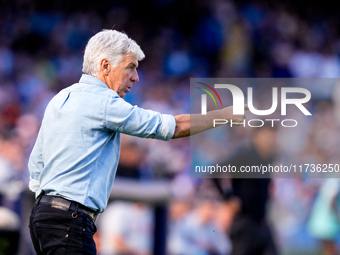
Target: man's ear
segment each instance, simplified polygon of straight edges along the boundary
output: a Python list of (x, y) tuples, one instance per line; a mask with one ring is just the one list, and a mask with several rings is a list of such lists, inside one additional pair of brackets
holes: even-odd
[(111, 67), (111, 66), (110, 62), (106, 59), (104, 59), (106, 58), (102, 59), (100, 65), (101, 63), (101, 71), (102, 71), (107, 75), (109, 74)]

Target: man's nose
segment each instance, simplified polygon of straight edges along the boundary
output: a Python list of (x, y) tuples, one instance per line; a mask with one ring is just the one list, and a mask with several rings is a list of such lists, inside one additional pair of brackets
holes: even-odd
[(138, 82), (139, 80), (139, 76), (137, 70), (135, 70), (131, 78), (131, 81), (134, 82)]

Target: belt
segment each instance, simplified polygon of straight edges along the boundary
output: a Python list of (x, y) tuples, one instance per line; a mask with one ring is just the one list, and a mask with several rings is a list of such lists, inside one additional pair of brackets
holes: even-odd
[[(61, 209), (59, 210), (67, 211), (72, 210), (84, 213), (88, 215), (94, 220), (96, 219), (97, 213), (81, 204), (73, 201), (70, 201), (61, 197), (55, 196), (43, 195), (40, 199), (39, 203), (50, 204), (52, 208)], [(77, 217), (76, 213), (72, 213), (72, 217), (76, 218)]]

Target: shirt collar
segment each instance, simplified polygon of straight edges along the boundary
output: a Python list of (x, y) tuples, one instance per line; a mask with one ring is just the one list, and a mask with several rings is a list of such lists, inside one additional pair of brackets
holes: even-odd
[(97, 78), (91, 75), (83, 74), (82, 73), (81, 79), (80, 77), (79, 83), (84, 83), (88, 84), (95, 85), (106, 88), (110, 89), (109, 88), (104, 82)]

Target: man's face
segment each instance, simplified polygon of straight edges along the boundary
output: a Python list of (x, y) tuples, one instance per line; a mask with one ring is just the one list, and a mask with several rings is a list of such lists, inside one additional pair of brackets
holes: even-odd
[(109, 73), (107, 81), (107, 86), (108, 84), (109, 88), (117, 92), (117, 94), (122, 98), (126, 97), (125, 96), (127, 92), (128, 93), (133, 85), (134, 82), (138, 82), (139, 81), (139, 77), (137, 72), (138, 62), (137, 58), (133, 55), (125, 55), (123, 59), (118, 65), (116, 68), (112, 68)]

